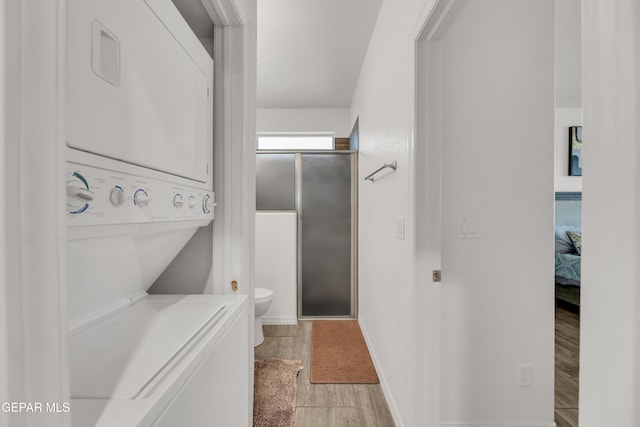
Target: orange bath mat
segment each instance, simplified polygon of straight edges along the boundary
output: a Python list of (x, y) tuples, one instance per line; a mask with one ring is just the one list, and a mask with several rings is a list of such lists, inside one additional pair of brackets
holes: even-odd
[(380, 383), (364, 339), (362, 333), (356, 320), (319, 320), (313, 321), (312, 328), (310, 383), (363, 383), (367, 384)]

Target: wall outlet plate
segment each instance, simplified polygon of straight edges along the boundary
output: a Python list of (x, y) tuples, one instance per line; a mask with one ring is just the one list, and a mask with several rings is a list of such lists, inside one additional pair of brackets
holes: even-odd
[(532, 368), (531, 364), (516, 364), (517, 370), (517, 387), (532, 387)]

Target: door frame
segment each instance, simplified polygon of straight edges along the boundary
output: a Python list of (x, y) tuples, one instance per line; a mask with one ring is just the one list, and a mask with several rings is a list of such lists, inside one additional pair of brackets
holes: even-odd
[(440, 284), (431, 280), (433, 271), (441, 269), (441, 155), (442, 151), (440, 122), (434, 115), (439, 111), (431, 107), (443, 98), (438, 86), (430, 87), (428, 83), (439, 76), (433, 74), (432, 59), (438, 60), (441, 52), (435, 42), (441, 38), (450, 24), (468, 0), (435, 0), (422, 10), (410, 38), (410, 81), (409, 95), (410, 101), (409, 184), (411, 197), (409, 209), (413, 212), (414, 230), (412, 285), (414, 305), (412, 309), (414, 345), (414, 364), (416, 375), (410, 379), (415, 397), (412, 424), (428, 427), (440, 426), (441, 307), (442, 297)]
[[(65, 0), (23, 2), (19, 0), (7, 0), (0, 6), (3, 32), (1, 62), (2, 88), (2, 163), (0, 167), (2, 191), (2, 221), (0, 225), (2, 259), (0, 269), (3, 297), (0, 301), (0, 313), (4, 320), (1, 327), (3, 347), (0, 358), (1, 401), (10, 402), (69, 402), (68, 332), (67, 321), (64, 183), (64, 74), (62, 66), (64, 55), (64, 28)], [(39, 423), (55, 426), (70, 426), (70, 413), (53, 415), (34, 414), (30, 425)], [(0, 418), (0, 425), (27, 425), (26, 417), (6, 415)]]

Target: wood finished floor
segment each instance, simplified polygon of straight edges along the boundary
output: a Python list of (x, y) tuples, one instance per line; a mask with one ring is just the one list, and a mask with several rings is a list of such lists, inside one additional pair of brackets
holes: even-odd
[(396, 427), (379, 384), (311, 384), (309, 380), (311, 341), (311, 321), (299, 321), (298, 325), (263, 326), (265, 338), (264, 343), (255, 348), (255, 360), (277, 358), (295, 360), (302, 360), (303, 368), (298, 377), (297, 390), (295, 427)]
[[(395, 427), (394, 423), (379, 384), (374, 385), (354, 384), (310, 384), (309, 379), (311, 335), (311, 321), (300, 321), (298, 325), (264, 326), (265, 342), (255, 349), (255, 359), (278, 358), (296, 360), (302, 360), (304, 367), (298, 378), (296, 418), (295, 427), (343, 427)], [(555, 420), (558, 427), (578, 427), (579, 316), (562, 308), (557, 308), (555, 330)]]
[(572, 313), (565, 309), (557, 307), (556, 311), (555, 338), (555, 419), (557, 427), (578, 427), (578, 422), (579, 351), (579, 315)]

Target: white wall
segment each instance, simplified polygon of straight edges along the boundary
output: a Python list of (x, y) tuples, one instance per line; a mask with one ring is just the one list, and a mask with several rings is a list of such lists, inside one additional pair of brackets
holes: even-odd
[(207, 52), (211, 57), (212, 59), (214, 56), (214, 42), (213, 37), (209, 38), (206, 38), (200, 37), (199, 40)]
[[(440, 42), (442, 55), (442, 273), (441, 419), (449, 425), (502, 425), (553, 426), (554, 348), (553, 326), (554, 322), (553, 252), (552, 231), (553, 227), (554, 109), (554, 39), (546, 24), (554, 19), (554, 0), (487, 0), (467, 2)], [(479, 237), (475, 239), (458, 238), (459, 222), (464, 217), (479, 218)], [(517, 364), (530, 364), (532, 368), (532, 387), (516, 388)]]
[[(532, 89), (523, 90), (541, 110), (525, 119), (516, 111), (507, 117), (518, 117), (519, 130), (505, 118), (491, 118), (495, 131), (510, 131), (508, 144), (502, 139), (484, 142), (460, 154), (462, 159), (475, 155), (480, 161), (469, 171), (460, 171), (459, 179), (477, 192), (468, 203), (462, 202), (455, 217), (463, 213), (481, 215), (485, 236), (475, 248), (456, 247), (455, 252), (466, 264), (466, 285), (487, 290), (488, 295), (472, 294), (481, 299), (475, 313), (482, 313), (484, 329), (475, 327), (476, 336), (456, 359), (466, 374), (447, 397), (447, 416), (451, 422), (488, 423), (531, 422), (525, 425), (552, 425), (553, 335), (552, 240), (548, 232), (553, 226), (553, 36), (548, 24), (553, 18), (553, 3), (549, 1), (517, 1), (515, 7), (508, 0), (498, 4), (490, 1), (492, 13), (483, 13), (482, 18), (468, 22), (471, 27), (515, 11), (517, 19), (498, 22), (498, 31), (508, 28), (517, 34), (521, 42), (546, 46), (528, 58), (516, 55), (518, 64), (504, 66), (515, 75), (504, 74), (505, 83), (517, 88), (522, 75), (541, 76)], [(410, 287), (413, 255), (412, 200), (409, 183), (412, 99), (408, 91), (412, 62), (410, 40), (420, 18), (434, 3), (428, 0), (403, 0), (383, 3), (352, 103), (351, 118), (360, 117), (360, 179), (386, 162), (398, 160), (398, 170), (373, 183), (360, 181), (359, 226), (359, 295), (360, 321), (381, 378), (382, 385), (398, 426), (423, 426), (424, 412), (418, 417), (420, 407), (431, 403), (424, 395), (415, 396), (418, 367), (424, 360), (414, 360), (416, 345), (413, 329), (413, 293)], [(534, 364), (534, 387), (528, 390), (516, 390), (516, 362)], [(395, 238), (396, 219), (407, 218), (406, 241)], [(515, 253), (522, 246), (517, 236), (524, 228), (527, 239), (526, 256), (516, 260)], [(499, 272), (496, 263), (507, 251), (514, 264)], [(504, 95), (483, 93), (481, 99), (491, 112), (490, 100)], [(419, 276), (417, 286), (431, 286), (428, 278)], [(479, 275), (471, 280), (469, 269), (476, 268)], [(520, 129), (526, 129), (528, 134), (519, 141)], [(531, 12), (530, 16), (517, 16), (519, 10)], [(424, 309), (426, 301), (417, 301), (417, 309)], [(526, 269), (525, 279), (516, 266)], [(489, 267), (482, 265), (479, 260), (490, 262)]]
[(556, 108), (555, 115), (555, 191), (566, 192), (578, 192), (582, 191), (582, 176), (569, 176), (568, 172), (569, 152), (569, 132), (568, 128), (571, 126), (581, 126), (583, 122), (582, 119), (582, 108)]
[(213, 293), (212, 273), (213, 247), (213, 223), (207, 226), (199, 228), (191, 238), (156, 280), (148, 292), (152, 294), (208, 294)]
[(640, 8), (636, 0), (606, 1), (586, 0), (584, 10), (584, 133), (583, 248), (581, 308), (580, 391), (580, 427), (614, 426), (619, 427), (635, 427), (640, 425), (640, 322), (640, 263), (640, 228), (637, 221), (640, 216), (640, 151), (638, 147), (640, 115), (640, 65)]
[(256, 126), (257, 132), (335, 132), (335, 137), (348, 137), (355, 121), (350, 119), (350, 109), (257, 109)]
[(582, 104), (582, 81), (581, 62), (582, 58), (581, 35), (581, 5), (580, 0), (555, 0), (555, 39), (556, 65), (555, 69), (556, 81), (556, 107), (561, 108), (580, 108)]
[(263, 324), (297, 324), (297, 212), (256, 212), (256, 227), (255, 272), (254, 282), (256, 287), (267, 288), (274, 292), (272, 302), (270, 307), (263, 317)]
[[(413, 418), (414, 406), (414, 391), (412, 382), (416, 375), (412, 346), (414, 342), (412, 309), (413, 297), (410, 286), (413, 266), (413, 230), (411, 226), (411, 207), (409, 184), (410, 99), (408, 90), (411, 56), (410, 37), (422, 9), (433, 3), (429, 0), (395, 0), (383, 1), (352, 102), (351, 111), (351, 123), (359, 116), (359, 266), (359, 320), (374, 359), (388, 403), (398, 426), (414, 426)], [(382, 165), (394, 160), (398, 162), (397, 171), (373, 182), (363, 181), (364, 177)], [(399, 216), (407, 219), (406, 240), (396, 239), (396, 220)]]
[(580, 0), (555, 0), (555, 57), (556, 65), (555, 69), (556, 91), (555, 97), (556, 107), (555, 141), (556, 147), (555, 184), (555, 191), (582, 191), (582, 177), (569, 177), (568, 172), (568, 127), (582, 125), (582, 84), (581, 7)]

